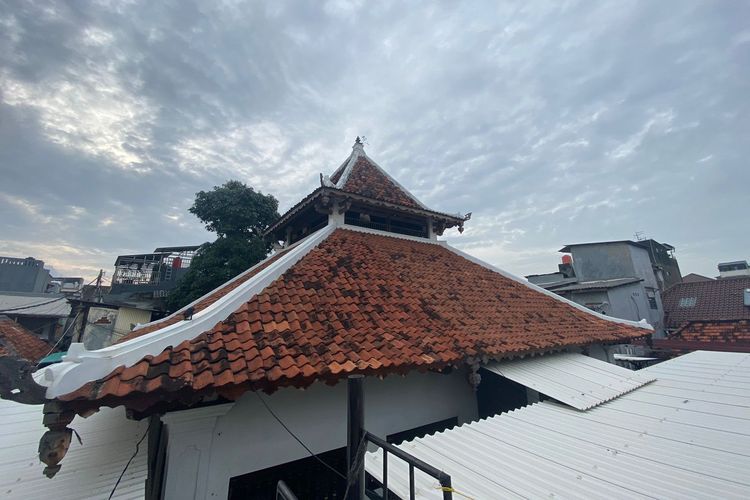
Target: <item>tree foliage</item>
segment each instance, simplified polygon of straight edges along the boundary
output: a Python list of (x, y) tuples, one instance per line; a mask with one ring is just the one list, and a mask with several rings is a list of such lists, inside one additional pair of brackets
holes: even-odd
[(184, 306), (221, 285), (262, 260), (267, 256), (270, 250), (270, 244), (262, 239), (262, 232), (278, 218), (278, 201), (271, 195), (265, 195), (239, 181), (231, 180), (221, 186), (216, 186), (212, 190), (198, 192), (194, 203), (188, 210), (200, 219), (208, 230), (217, 233), (217, 239), (213, 242), (203, 244), (192, 261), (189, 269), (167, 298), (167, 307), (171, 312)]

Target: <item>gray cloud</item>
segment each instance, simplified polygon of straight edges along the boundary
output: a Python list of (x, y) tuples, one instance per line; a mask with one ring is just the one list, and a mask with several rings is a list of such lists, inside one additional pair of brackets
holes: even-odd
[(716, 261), (746, 258), (750, 237), (741, 227), (749, 177), (746, 167), (750, 69), (749, 7), (742, 3), (685, 2), (429, 3), (407, 9), (395, 2), (257, 3), (172, 2), (4, 3), (0, 8), (0, 253), (41, 257), (61, 272), (91, 276), (101, 267), (109, 270), (118, 253), (147, 251), (159, 245), (199, 243), (212, 237), (186, 212), (195, 192), (236, 177), (278, 197), (284, 210), (316, 186), (318, 172), (330, 172), (345, 158), (355, 134), (369, 136), (368, 152), (425, 203), (439, 210), (475, 212), (465, 234), (448, 236), (454, 244), (520, 275), (554, 269), (562, 243), (630, 237), (637, 230), (676, 246), (683, 271), (714, 275)]

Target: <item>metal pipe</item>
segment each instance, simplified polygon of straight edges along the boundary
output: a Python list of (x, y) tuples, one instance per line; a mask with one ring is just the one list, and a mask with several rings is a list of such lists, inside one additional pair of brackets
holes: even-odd
[(363, 375), (350, 375), (348, 379), (348, 401), (347, 424), (347, 460), (348, 470), (347, 479), (349, 486), (346, 500), (365, 500), (365, 484), (364, 453), (366, 448), (363, 443), (365, 435), (364, 422), (364, 414)]

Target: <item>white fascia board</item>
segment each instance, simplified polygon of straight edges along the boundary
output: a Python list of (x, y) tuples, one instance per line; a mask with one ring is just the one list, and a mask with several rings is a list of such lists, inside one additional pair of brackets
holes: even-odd
[(339, 226), (343, 229), (359, 232), (398, 239), (402, 239), (420, 243), (438, 245), (442, 245), (446, 242), (414, 236), (390, 232), (379, 230), (372, 228), (350, 225), (346, 224), (342, 224)]
[(654, 330), (652, 326), (644, 319), (637, 321), (622, 319), (609, 316), (593, 311), (577, 303), (556, 294), (515, 275), (505, 271), (470, 255), (447, 244), (447, 242), (441, 241), (441, 243), (449, 250), (459, 255), (476, 264), (480, 265), (505, 277), (521, 284), (533, 290), (548, 296), (554, 299), (567, 304), (581, 311), (594, 316), (600, 319), (626, 325), (640, 328), (650, 331)]
[[(215, 293), (217, 289), (214, 289), (184, 306), (168, 316), (146, 323), (137, 325), (132, 331), (136, 331), (170, 319), (176, 316), (181, 315), (189, 308), (194, 306)], [(221, 289), (233, 283), (238, 280), (243, 279), (246, 275), (254, 272), (259, 267), (265, 264), (268, 260), (276, 257), (280, 253), (284, 253), (289, 251), (305, 241), (304, 239), (282, 249), (253, 266), (221, 285)]]
[(346, 166), (340, 177), (338, 181), (335, 185), (335, 188), (342, 189), (346, 182), (356, 161), (360, 156), (365, 154), (364, 153), (360, 146), (360, 148), (355, 147), (350, 155), (349, 159), (345, 162)]
[(155, 331), (119, 344), (88, 352), (81, 343), (72, 343), (62, 362), (40, 369), (32, 375), (38, 384), (47, 387), (46, 396), (51, 399), (72, 392), (87, 383), (104, 377), (120, 366), (130, 367), (148, 355), (156, 356), (169, 347), (175, 346), (186, 340), (191, 340), (227, 318), (243, 304), (259, 293), (324, 240), (336, 229), (336, 225), (331, 225), (311, 235), (289, 250), (275, 262), (202, 311), (195, 313), (191, 320), (184, 320)]

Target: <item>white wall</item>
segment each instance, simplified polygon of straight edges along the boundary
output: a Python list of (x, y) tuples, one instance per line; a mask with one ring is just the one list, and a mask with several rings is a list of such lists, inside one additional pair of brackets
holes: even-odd
[[(307, 453), (280, 425), (268, 412), (254, 393), (248, 392), (233, 404), (171, 413), (164, 416), (169, 432), (165, 499), (206, 498), (227, 498), (229, 478), (306, 457)], [(381, 380), (369, 377), (364, 381), (366, 429), (381, 437), (444, 419), (458, 417), (459, 424), (477, 419), (476, 395), (468, 382), (466, 371), (460, 370), (448, 375), (414, 372), (404, 377), (393, 375)], [(289, 388), (263, 397), (272, 409), (301, 440), (316, 453), (346, 446), (346, 381), (333, 386), (318, 383), (305, 390)]]

